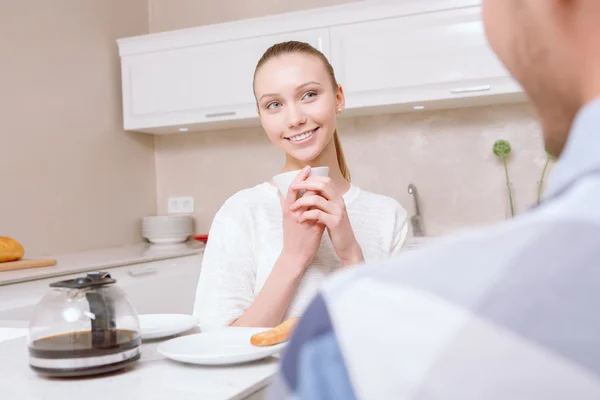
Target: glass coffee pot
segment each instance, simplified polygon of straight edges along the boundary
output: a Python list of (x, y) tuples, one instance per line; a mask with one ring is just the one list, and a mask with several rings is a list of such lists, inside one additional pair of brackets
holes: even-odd
[(38, 373), (45, 376), (62, 377), (89, 376), (119, 370), (137, 361), (141, 355), (140, 349), (141, 343), (140, 326), (137, 312), (120, 288), (115, 285), (116, 281), (106, 272), (92, 272), (82, 277), (51, 283), (51, 289), (37, 304), (29, 326), (28, 338), (29, 360), (30, 367)]

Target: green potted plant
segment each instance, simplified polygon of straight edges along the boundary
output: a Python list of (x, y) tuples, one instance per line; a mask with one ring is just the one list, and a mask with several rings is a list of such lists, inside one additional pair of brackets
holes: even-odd
[(495, 142), (493, 146), (493, 153), (502, 160), (504, 167), (509, 198), (511, 212), (511, 216), (515, 217), (514, 216), (514, 208), (511, 188), (507, 166), (507, 159), (511, 152), (511, 146), (509, 142), (505, 140), (501, 139)]
[(547, 157), (542, 173), (541, 178), (538, 185), (538, 198), (537, 203), (540, 205), (543, 188), (543, 183), (549, 162), (554, 159), (554, 157), (548, 153), (546, 151)]

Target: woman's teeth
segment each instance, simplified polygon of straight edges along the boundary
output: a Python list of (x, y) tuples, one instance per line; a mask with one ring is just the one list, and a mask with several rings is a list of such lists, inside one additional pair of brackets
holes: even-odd
[(299, 141), (308, 138), (313, 135), (316, 129), (315, 130), (297, 135), (290, 138), (288, 139), (291, 141)]

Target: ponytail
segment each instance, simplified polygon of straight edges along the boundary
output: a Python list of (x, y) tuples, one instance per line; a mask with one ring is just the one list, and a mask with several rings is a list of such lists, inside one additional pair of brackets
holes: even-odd
[(341, 143), (337, 129), (334, 133), (334, 141), (336, 152), (339, 167), (341, 172), (345, 179), (349, 182), (351, 181), (351, 177), (349, 169), (346, 162), (343, 150), (341, 146)]

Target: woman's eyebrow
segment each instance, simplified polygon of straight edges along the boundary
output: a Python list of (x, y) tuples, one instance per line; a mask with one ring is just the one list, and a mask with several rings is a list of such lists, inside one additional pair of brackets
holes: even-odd
[[(315, 84), (320, 86), (320, 83), (319, 83), (315, 81), (309, 81), (300, 85), (296, 88), (297, 91), (302, 89), (307, 86)], [(259, 101), (266, 97), (275, 97), (279, 95), (278, 93), (265, 93), (267, 94), (263, 94), (259, 99)]]

